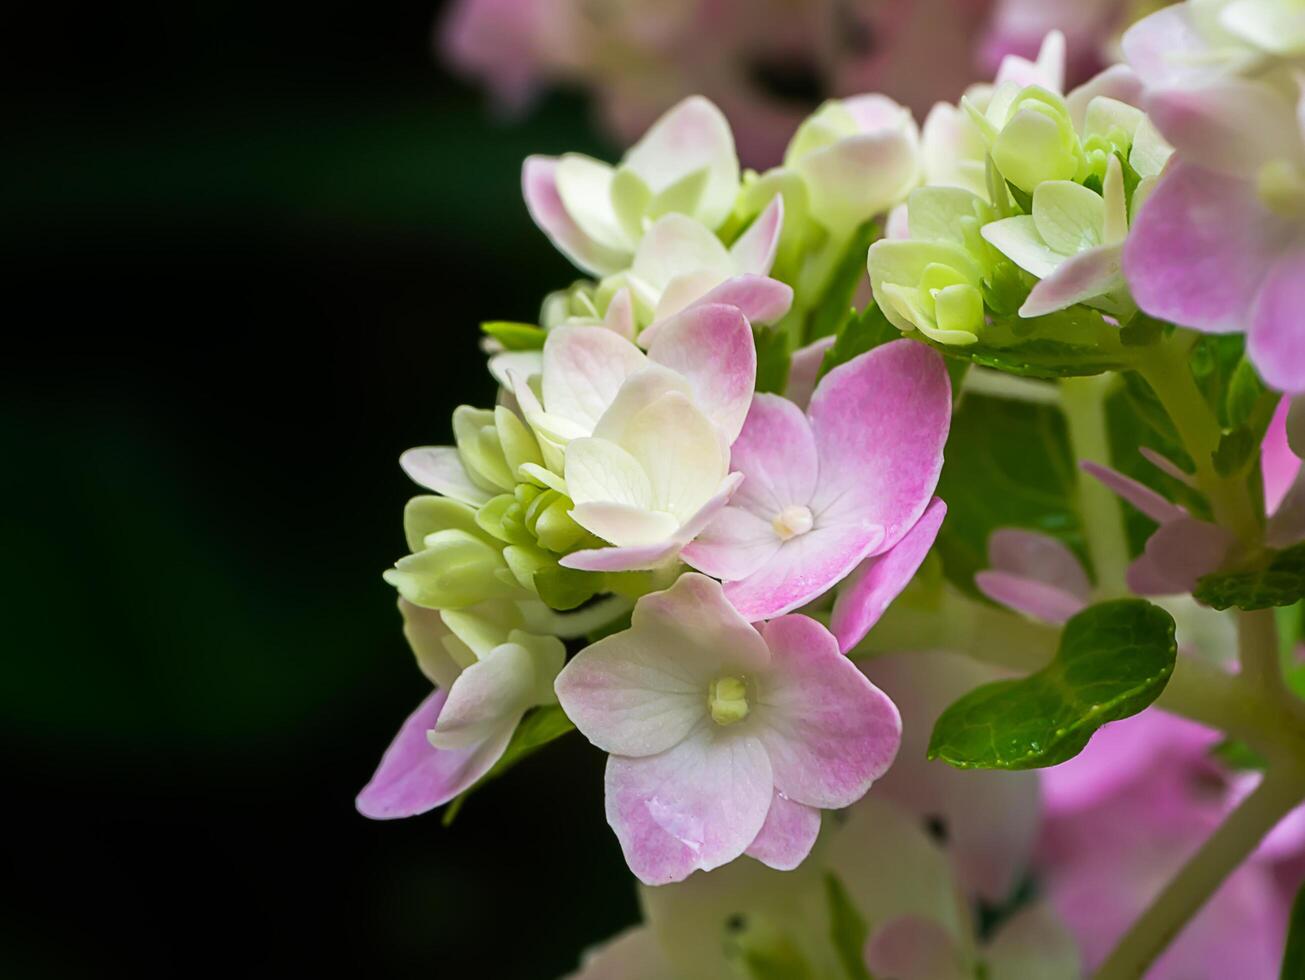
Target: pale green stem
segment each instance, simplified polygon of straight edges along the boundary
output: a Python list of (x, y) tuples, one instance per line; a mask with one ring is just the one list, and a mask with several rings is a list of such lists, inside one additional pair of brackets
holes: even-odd
[(1155, 392), (1175, 426), (1186, 450), (1195, 465), (1198, 485), (1207, 498), (1216, 521), (1234, 533), (1245, 548), (1253, 548), (1259, 545), (1262, 535), (1261, 527), (1244, 478), (1220, 476), (1214, 469), (1213, 454), (1218, 448), (1222, 434), (1218, 423), (1197, 386), (1188, 364), (1189, 345), (1180, 334), (1149, 349), (1139, 358), (1138, 369)]
[(1237, 615), (1237, 624), (1242, 677), (1276, 699), (1283, 699), (1286, 695), (1280, 663), (1277, 624), (1274, 611), (1269, 609), (1250, 611), (1240, 611)]
[(1261, 783), (1216, 830), (1195, 855), (1167, 885), (1155, 901), (1136, 921), (1096, 974), (1094, 980), (1139, 980), (1153, 961), (1179, 933), (1228, 876), (1256, 847), (1281, 818), (1305, 798), (1305, 771), (1290, 765), (1280, 768), (1270, 768)]
[[(1120, 503), (1116, 495), (1080, 467), (1077, 471), (1078, 494), (1088, 549), (1096, 575), (1098, 597), (1113, 598), (1129, 594), (1124, 575), (1130, 559)], [(1090, 461), (1109, 467), (1111, 460), (1105, 414), (1105, 402), (1114, 386), (1115, 378), (1112, 374), (1085, 378), (1066, 378), (1061, 383), (1061, 400), (1076, 461)]]

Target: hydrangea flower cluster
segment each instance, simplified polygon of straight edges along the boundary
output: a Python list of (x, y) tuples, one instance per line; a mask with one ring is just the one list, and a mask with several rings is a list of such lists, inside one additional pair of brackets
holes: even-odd
[(424, 490), (404, 510), (408, 552), (383, 577), (397, 591), (407, 639), (432, 689), (402, 728), (357, 803), (368, 817), (409, 817), (465, 798), (543, 745), (574, 730), (606, 756), (606, 817), (642, 890), (647, 922), (586, 958), (578, 977), (1075, 978), (1269, 977), (1281, 959), (1291, 895), (1305, 873), (1305, 674), (1295, 656), (1305, 637), (1305, 364), (1302, 97), (1305, 14), (1278, 0), (1190, 0), (1147, 17), (1123, 35), (1124, 60), (1066, 93), (1066, 37), (1053, 30), (1033, 58), (1007, 54), (992, 80), (931, 108), (921, 128), (909, 109), (878, 93), (829, 101), (797, 126), (777, 168), (742, 170), (726, 115), (700, 95), (675, 104), (614, 165), (577, 154), (526, 159), (521, 183), (529, 216), (585, 277), (545, 298), (537, 322), (483, 325), (495, 407), (455, 409), (452, 444), (408, 450), (399, 463)]

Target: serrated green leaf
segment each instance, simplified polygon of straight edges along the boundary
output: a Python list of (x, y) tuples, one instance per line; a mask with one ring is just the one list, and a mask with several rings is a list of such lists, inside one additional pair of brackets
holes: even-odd
[(514, 351), (542, 349), (547, 333), (537, 325), (506, 321), (491, 321), (480, 324), (482, 331), (502, 344), (505, 349)]
[(1226, 400), (1226, 415), (1229, 425), (1234, 426), (1246, 425), (1250, 420), (1260, 399), (1268, 392), (1250, 360), (1244, 357), (1234, 370), (1229, 382)]
[(834, 343), (826, 352), (819, 369), (817, 381), (834, 368), (876, 347), (902, 336), (900, 332), (890, 323), (873, 300), (860, 314), (850, 314), (839, 329)]
[(1192, 594), (1198, 601), (1219, 610), (1235, 607), (1244, 610), (1254, 610), (1280, 606), (1289, 606), (1305, 598), (1305, 541), (1280, 551), (1274, 552), (1261, 568), (1231, 572), (1218, 572), (1202, 577)]
[(939, 534), (937, 548), (946, 578), (969, 595), (978, 596), (973, 575), (988, 566), (987, 546), (990, 533), (1001, 527), (1021, 527), (1049, 534), (1084, 556), (1080, 519), (1076, 509), (1077, 476), (1063, 416), (1056, 407), (976, 394), (968, 392), (954, 413), (938, 493), (948, 504), (949, 514)]
[(828, 280), (828, 284), (819, 301), (808, 316), (805, 337), (807, 343), (832, 334), (839, 330), (852, 307), (857, 287), (866, 277), (866, 260), (869, 246), (880, 237), (879, 226), (872, 220), (860, 226), (852, 236)]
[(757, 357), (756, 391), (782, 394), (786, 387), (791, 361), (788, 336), (785, 331), (770, 327), (756, 327), (753, 331)]
[(1110, 371), (1128, 370), (1135, 363), (1136, 350), (1121, 343), (1119, 328), (1105, 321), (1100, 314), (1082, 307), (1074, 307), (1044, 316), (1026, 319), (1016, 316), (994, 316), (984, 328), (978, 343), (967, 346), (954, 346), (925, 340), (944, 354), (1015, 375), (1047, 379), (1095, 375)]
[(869, 926), (855, 906), (840, 879), (834, 873), (826, 873), (824, 877), (825, 891), (829, 914), (831, 941), (840, 962), (849, 980), (873, 980), (865, 964), (865, 946), (869, 936)]
[(1152, 703), (1163, 690), (1173, 669), (1176, 653), (1174, 620), (1162, 609), (1142, 599), (1120, 599), (1093, 605), (1067, 621), (1056, 656), (1047, 667), (1022, 679), (1001, 681), (980, 687), (946, 709), (936, 723), (929, 746), (929, 759), (939, 759), (957, 768), (1026, 769), (1056, 765), (1077, 755), (1100, 725), (1134, 715)]
[(1302, 980), (1305, 976), (1305, 885), (1302, 885), (1293, 903), (1289, 923), (1289, 929), (1280, 974), (1280, 980)]

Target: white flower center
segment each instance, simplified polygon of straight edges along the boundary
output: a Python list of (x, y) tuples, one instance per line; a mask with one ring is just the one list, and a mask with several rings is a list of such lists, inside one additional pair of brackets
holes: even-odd
[(726, 726), (742, 720), (749, 712), (746, 681), (742, 678), (733, 676), (725, 676), (717, 679), (710, 684), (708, 695), (709, 710), (714, 721), (721, 726)]
[(782, 541), (786, 541), (792, 538), (806, 533), (813, 528), (813, 517), (809, 508), (801, 505), (788, 505), (772, 519), (772, 527)]

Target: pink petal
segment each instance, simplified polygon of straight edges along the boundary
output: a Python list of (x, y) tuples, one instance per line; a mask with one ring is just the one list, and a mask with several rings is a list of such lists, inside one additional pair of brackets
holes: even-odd
[(1038, 317), (1083, 302), (1105, 296), (1125, 285), (1121, 269), (1122, 257), (1122, 245), (1104, 245), (1087, 249), (1069, 258), (1035, 285), (1019, 311), (1021, 317)]
[(1143, 484), (1112, 469), (1090, 461), (1080, 462), (1081, 468), (1148, 517), (1160, 524), (1186, 517), (1186, 511), (1166, 499)]
[(1136, 217), (1124, 247), (1124, 271), (1135, 301), (1148, 314), (1208, 332), (1243, 331), (1250, 322), (1254, 300), (1281, 247), (1284, 233), (1282, 222), (1262, 210), (1253, 182), (1229, 177), (1177, 161), (1168, 168)]
[(450, 447), (417, 447), (406, 451), (400, 456), (399, 465), (411, 480), (421, 486), (451, 498), (477, 507), (487, 502), (494, 495), (476, 484), (467, 473), (456, 448)]
[(1142, 446), (1138, 450), (1139, 454), (1145, 459), (1162, 472), (1176, 480), (1190, 487), (1196, 488), (1196, 481), (1193, 475), (1180, 468), (1171, 460), (1149, 447)]
[(821, 819), (819, 810), (792, 801), (776, 790), (762, 830), (746, 851), (748, 855), (776, 870), (787, 871), (797, 868), (810, 853), (820, 831)]
[(1292, 158), (1299, 154), (1299, 136), (1292, 103), (1265, 84), (1234, 78), (1223, 78), (1205, 85), (1176, 87), (1150, 91), (1144, 104), (1152, 122), (1187, 164), (1234, 177), (1253, 178), (1260, 167), (1271, 160)]
[(628, 287), (623, 287), (615, 293), (610, 302), (604, 318), (604, 326), (627, 340), (634, 341), (636, 333), (635, 315), (633, 301)]
[(631, 928), (584, 956), (580, 971), (569, 976), (566, 980), (668, 980), (674, 975), (657, 935), (648, 926), (637, 926)]
[(545, 409), (585, 427), (590, 432), (615, 399), (625, 380), (642, 369), (646, 362), (644, 355), (634, 344), (612, 331), (599, 327), (562, 324), (549, 331), (543, 352), (542, 395)]
[(702, 728), (670, 750), (644, 759), (610, 755), (605, 778), (607, 819), (616, 834), (630, 870), (645, 884), (658, 885), (682, 880), (696, 870), (711, 870), (739, 857), (762, 830), (772, 800), (773, 777), (766, 751), (757, 737), (720, 731), (708, 720)]
[(356, 806), (361, 814), (373, 819), (394, 819), (422, 814), (449, 801), (471, 786), (492, 767), (504, 752), (516, 726), (515, 718), (481, 742), (457, 750), (438, 750), (429, 745), (426, 733), (435, 726), (447, 696), (446, 692), (437, 689), (430, 694), (405, 722), (384, 755), (374, 775), (357, 797)]
[(771, 524), (751, 511), (738, 506), (728, 506), (722, 510), (700, 535), (682, 551), (681, 558), (694, 568), (725, 581), (746, 578), (773, 558), (783, 544)]
[(1038, 580), (1057, 587), (1085, 602), (1090, 596), (1091, 586), (1085, 570), (1074, 553), (1058, 540), (1046, 534), (1018, 528), (1001, 528), (991, 534), (988, 541), (988, 555), (992, 569)]
[(1287, 434), (1287, 417), (1291, 402), (1288, 398), (1280, 399), (1263, 438), (1261, 446), (1261, 467), (1266, 513), (1273, 514), (1278, 508), (1301, 469), (1301, 461), (1290, 449)]
[(942, 357), (924, 344), (906, 338), (884, 344), (832, 370), (820, 381), (808, 411), (821, 463), (820, 481), (810, 507), (821, 521), (876, 524), (886, 528), (880, 550), (891, 548), (916, 524), (932, 498), (941, 469), (951, 413), (951, 388)]
[(1205, 34), (1193, 21), (1190, 10), (1183, 4), (1177, 4), (1157, 11), (1139, 21), (1123, 34), (1121, 45), (1125, 59), (1146, 86), (1152, 87), (1167, 84), (1180, 83), (1193, 77), (1199, 78), (1208, 71), (1210, 43)]
[(919, 916), (902, 916), (884, 923), (874, 930), (865, 948), (865, 964), (873, 975), (900, 980), (967, 980), (972, 975), (965, 967), (960, 951), (949, 932), (936, 920)]
[(715, 287), (693, 305), (735, 305), (752, 324), (767, 324), (777, 321), (787, 313), (792, 303), (792, 288), (786, 284), (763, 276), (745, 274), (733, 277)]
[(1279, 259), (1270, 269), (1255, 301), (1248, 336), (1248, 354), (1266, 383), (1271, 387), (1294, 394), (1305, 391), (1305, 322), (1301, 312), (1305, 307), (1305, 250), (1296, 250)]
[(622, 255), (600, 245), (583, 232), (567, 212), (556, 186), (557, 158), (541, 156), (530, 156), (524, 162), (522, 176), (523, 191), (529, 213), (536, 224), (562, 253), (582, 270), (600, 276), (615, 272), (627, 265), (630, 256)]
[[(1131, 568), (1128, 580), (1130, 587), (1142, 594), (1173, 594), (1189, 592), (1195, 587), (1197, 579), (1218, 569), (1235, 543), (1235, 536), (1219, 526), (1187, 516), (1183, 516), (1160, 526), (1146, 542), (1145, 555), (1151, 569), (1158, 573), (1159, 582), (1141, 579), (1135, 583)], [(1140, 592), (1138, 585), (1149, 590)], [(1164, 591), (1153, 591), (1159, 585)]]
[(777, 193), (766, 208), (729, 249), (739, 271), (758, 276), (767, 276), (773, 264), (783, 227), (784, 213), (782, 195)]
[(826, 353), (836, 340), (835, 336), (826, 336), (792, 353), (789, 373), (784, 397), (805, 411), (815, 388), (820, 368)]
[(771, 559), (745, 578), (725, 583), (725, 594), (741, 615), (754, 622), (781, 615), (798, 608), (818, 597), (847, 576), (868, 555), (880, 548), (884, 535), (883, 528), (873, 525), (838, 524), (817, 527), (781, 543)]
[(914, 527), (895, 545), (887, 551), (865, 560), (840, 589), (834, 605), (830, 629), (838, 639), (840, 649), (845, 652), (860, 642), (913, 577), (930, 550), (946, 514), (946, 505), (941, 499), (935, 498)]
[(750, 324), (737, 306), (721, 305), (694, 305), (662, 323), (649, 347), (649, 359), (686, 376), (693, 387), (697, 404), (718, 426), (730, 443), (737, 437), (748, 411), (756, 381), (756, 351)]
[(774, 775), (774, 787), (795, 802), (822, 808), (842, 808), (858, 800), (894, 761), (901, 739), (901, 720), (895, 705), (840, 652), (834, 636), (820, 624), (804, 616), (790, 615), (771, 621), (761, 628), (772, 655), (771, 668), (762, 680), (760, 701), (755, 710)]
[(997, 603), (1047, 623), (1062, 624), (1085, 607), (1085, 600), (1076, 595), (1054, 585), (1010, 573), (986, 570), (975, 574), (975, 584), (982, 593)]
[(791, 402), (774, 394), (762, 393), (754, 396), (743, 427), (731, 448), (731, 467), (746, 477), (734, 504), (751, 511), (763, 520), (770, 521), (789, 505), (808, 505), (817, 485), (819, 463), (814, 436), (806, 416)]

